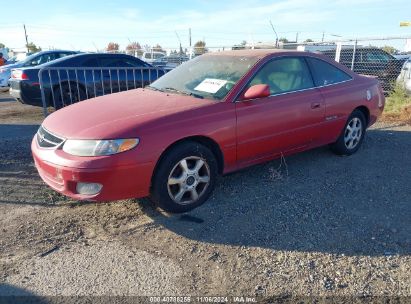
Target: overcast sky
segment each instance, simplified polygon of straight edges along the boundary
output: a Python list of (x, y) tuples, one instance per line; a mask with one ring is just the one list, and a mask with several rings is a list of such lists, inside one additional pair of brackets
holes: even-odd
[[(411, 36), (411, 27), (399, 28), (400, 21), (411, 21), (411, 0), (298, 0), (276, 1), (248, 0), (208, 1), (204, 0), (162, 1), (137, 1), (125, 0), (117, 1), (71, 0), (64, 3), (55, 0), (37, 1), (24, 1), (20, 0), (3, 7), (0, 19), (0, 41), (12, 48), (20, 48), (25, 46), (23, 23), (26, 24), (29, 40), (45, 49), (51, 47), (65, 49), (89, 50), (102, 49), (111, 41), (119, 43), (121, 48), (125, 48), (129, 41), (137, 41), (141, 44), (153, 45), (157, 43), (166, 48), (176, 48), (179, 43), (177, 33), (184, 48), (189, 46), (188, 29), (192, 29), (192, 43), (204, 39), (209, 47), (231, 46), (245, 40), (249, 42), (270, 41), (276, 40), (268, 20), (271, 20), (279, 36), (293, 41), (299, 31), (299, 40), (311, 39), (320, 40), (325, 31), (325, 40), (338, 39), (334, 34), (346, 38), (388, 36)], [(397, 41), (396, 46), (404, 45), (404, 41)]]

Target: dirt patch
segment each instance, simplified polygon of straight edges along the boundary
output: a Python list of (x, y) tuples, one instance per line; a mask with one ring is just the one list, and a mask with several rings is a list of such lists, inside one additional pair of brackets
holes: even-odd
[(41, 107), (36, 107), (28, 105), (24, 105), (12, 99), (8, 93), (4, 93), (0, 92), (0, 124), (40, 124), (44, 118), (43, 113)]

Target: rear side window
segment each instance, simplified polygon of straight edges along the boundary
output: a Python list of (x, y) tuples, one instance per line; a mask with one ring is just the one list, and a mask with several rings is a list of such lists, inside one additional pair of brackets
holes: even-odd
[(124, 59), (123, 58), (113, 57), (105, 57), (107, 58), (102, 58), (100, 59), (102, 68), (103, 67), (132, 67), (132, 65)]
[(96, 58), (90, 58), (86, 60), (81, 64), (81, 66), (86, 67), (99, 67), (99, 66), (98, 62)]
[(149, 66), (146, 63), (140, 60), (136, 59), (135, 60), (127, 58), (128, 59), (124, 59), (125, 65), (125, 66), (136, 67), (144, 67)]
[(345, 81), (350, 80), (351, 76), (334, 66), (322, 60), (310, 57), (306, 59), (310, 62), (310, 64), (314, 80), (316, 86), (322, 86), (339, 83)]

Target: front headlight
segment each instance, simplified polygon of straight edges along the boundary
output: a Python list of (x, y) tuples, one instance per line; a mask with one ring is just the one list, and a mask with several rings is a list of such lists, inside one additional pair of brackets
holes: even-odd
[(105, 140), (68, 140), (64, 143), (63, 147), (63, 151), (69, 154), (77, 156), (99, 156), (110, 155), (119, 153), (127, 151), (137, 146), (139, 142), (138, 138), (134, 139), (127, 139)]

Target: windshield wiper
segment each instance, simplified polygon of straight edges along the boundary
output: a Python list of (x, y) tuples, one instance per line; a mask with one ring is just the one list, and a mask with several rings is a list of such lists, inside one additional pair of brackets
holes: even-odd
[(177, 88), (167, 87), (162, 90), (169, 91), (185, 95), (190, 96), (192, 96), (198, 98), (203, 99), (204, 97), (198, 94), (192, 93), (193, 92), (188, 92), (176, 89)]
[(151, 90), (164, 92), (164, 90), (159, 89), (150, 85), (143, 87)]

